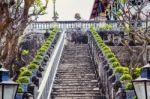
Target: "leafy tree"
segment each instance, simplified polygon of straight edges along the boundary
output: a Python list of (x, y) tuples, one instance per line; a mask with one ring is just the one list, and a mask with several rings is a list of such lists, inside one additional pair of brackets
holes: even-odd
[(2, 63), (4, 68), (9, 69), (10, 69), (14, 58), (16, 57), (19, 50), (18, 47), (18, 41), (19, 37), (23, 34), (23, 32), (28, 24), (33, 21), (32, 18), (32, 17), (40, 14), (41, 15), (45, 13), (45, 10), (47, 6), (48, 2), (48, 0), (45, 0), (45, 3), (44, 0), (0, 0), (0, 63)]

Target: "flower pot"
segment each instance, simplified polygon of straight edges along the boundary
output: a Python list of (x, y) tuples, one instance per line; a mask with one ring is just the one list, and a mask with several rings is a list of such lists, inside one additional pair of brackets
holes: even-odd
[[(36, 76), (37, 69), (30, 70), (32, 71), (32, 76)], [(32, 78), (32, 77), (31, 76), (31, 78)]]
[(134, 99), (132, 98), (136, 95), (135, 94), (134, 90), (126, 90), (126, 99)]
[(116, 81), (120, 81), (120, 78), (122, 74), (121, 73), (117, 73), (115, 74), (116, 80)]
[(15, 99), (22, 99), (23, 93), (16, 93)]
[(20, 85), (24, 90), (24, 92), (27, 92), (28, 83), (21, 83)]

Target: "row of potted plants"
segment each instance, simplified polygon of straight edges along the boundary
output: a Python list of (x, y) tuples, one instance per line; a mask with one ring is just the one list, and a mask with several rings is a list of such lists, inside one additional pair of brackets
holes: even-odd
[(39, 79), (38, 81), (37, 77), (42, 77), (42, 73), (40, 72), (44, 71), (44, 67), (43, 63), (42, 65), (43, 61), (47, 62), (50, 56), (50, 52), (52, 48), (53, 46), (54, 48), (54, 44), (52, 43), (56, 43), (55, 39), (53, 39), (57, 37), (58, 39), (58, 36), (56, 36), (58, 31), (57, 27), (56, 29), (55, 27), (50, 33), (49, 37), (46, 40), (43, 44), (40, 49), (39, 48), (34, 58), (28, 65), (21, 68), (20, 69), (20, 73), (16, 81), (18, 84), (19, 82), (19, 87), (17, 92), (16, 99), (22, 99), (22, 96), (24, 92), (28, 92), (29, 90), (28, 88), (30, 83), (34, 83), (38, 88), (39, 84)]
[[(107, 62), (112, 69), (109, 69), (112, 70), (113, 74), (115, 74), (115, 81), (120, 81), (122, 83), (121, 87), (125, 89), (126, 89), (126, 90), (128, 94), (128, 90), (132, 90), (132, 95), (128, 98), (128, 97), (127, 95), (127, 99), (131, 99), (133, 98), (134, 95), (133, 86), (131, 82), (133, 78), (132, 79), (132, 75), (130, 75), (129, 70), (130, 69), (126, 66), (122, 66), (116, 56), (111, 50), (110, 47), (105, 44), (102, 39), (97, 32), (92, 26), (90, 29), (90, 30), (92, 34), (92, 35), (96, 41), (97, 44), (100, 48), (102, 52), (102, 55), (104, 55)], [(140, 68), (135, 68), (137, 69), (134, 69), (133, 73), (137, 78), (140, 74)], [(106, 65), (105, 69), (107, 69), (108, 71), (108, 66)], [(118, 87), (117, 90), (115, 91), (118, 91)], [(132, 98), (130, 98), (131, 96)]]

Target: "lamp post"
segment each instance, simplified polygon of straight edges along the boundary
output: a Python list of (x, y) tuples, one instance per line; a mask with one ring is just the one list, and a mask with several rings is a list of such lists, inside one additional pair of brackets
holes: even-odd
[(150, 64), (145, 65), (143, 68), (142, 66), (141, 73), (141, 77), (138, 78), (132, 81), (135, 89), (136, 94), (138, 98), (139, 99), (150, 99)]
[(4, 81), (0, 82), (0, 99), (14, 99), (16, 94), (17, 88), (18, 90), (18, 84), (16, 82), (10, 81)]
[(19, 84), (18, 84), (15, 82), (10, 80), (9, 73), (9, 71), (3, 68), (1, 68), (0, 71), (0, 99), (14, 99), (16, 94), (16, 92), (18, 88)]

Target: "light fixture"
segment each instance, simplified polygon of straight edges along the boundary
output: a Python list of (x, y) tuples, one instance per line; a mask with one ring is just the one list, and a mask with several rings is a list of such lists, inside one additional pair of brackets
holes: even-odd
[(8, 80), (10, 81), (4, 81), (0, 82), (0, 99), (14, 99), (18, 88), (19, 84), (18, 84), (15, 82)]
[(143, 66), (141, 70), (141, 77), (138, 78), (132, 81), (135, 89), (136, 94), (138, 99), (150, 99), (150, 64), (146, 64), (148, 65)]

